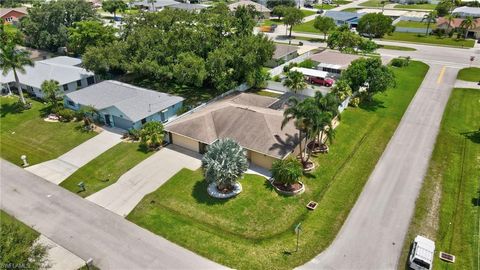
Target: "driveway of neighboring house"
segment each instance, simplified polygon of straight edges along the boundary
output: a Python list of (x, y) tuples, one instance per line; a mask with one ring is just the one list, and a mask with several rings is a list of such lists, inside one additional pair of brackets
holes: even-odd
[(83, 143), (66, 153), (56, 159), (51, 160), (25, 168), (27, 170), (57, 185), (67, 178), (77, 170), (101, 154), (117, 144), (121, 142), (121, 133), (115, 130), (103, 130), (100, 134)]
[(479, 85), (480, 79), (479, 77), (479, 82), (473, 82), (460, 80), (456, 80), (455, 85), (456, 88), (465, 88), (480, 89), (480, 83)]
[(116, 183), (86, 198), (95, 203), (122, 216), (125, 216), (132, 211), (145, 195), (149, 194), (157, 189), (179, 171), (183, 168), (187, 168), (191, 170), (197, 170), (201, 165), (201, 154), (173, 145), (169, 145), (143, 161), (120, 177)]

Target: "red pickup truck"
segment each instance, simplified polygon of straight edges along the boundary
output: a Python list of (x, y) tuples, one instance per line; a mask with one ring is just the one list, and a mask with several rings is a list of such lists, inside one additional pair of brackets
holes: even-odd
[(312, 76), (308, 78), (308, 81), (312, 84), (316, 84), (328, 87), (331, 87), (334, 83), (335, 81), (332, 79), (328, 78), (312, 77)]

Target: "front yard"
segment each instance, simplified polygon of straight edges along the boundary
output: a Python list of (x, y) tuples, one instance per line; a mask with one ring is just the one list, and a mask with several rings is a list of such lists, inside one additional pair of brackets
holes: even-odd
[[(395, 26), (399, 27), (418, 28), (423, 29), (427, 28), (427, 24), (426, 22), (408, 21), (399, 21)], [(435, 29), (436, 27), (437, 26), (433, 23), (431, 23), (429, 27), (429, 29)]]
[[(111, 148), (82, 167), (60, 184), (60, 186), (77, 194), (82, 197), (86, 197), (94, 193), (115, 183), (122, 175), (142, 161), (150, 156), (154, 152), (145, 152), (139, 145), (139, 143), (128, 143), (122, 142)], [(78, 186), (78, 182), (84, 182), (86, 190), (81, 192)]]
[[(416, 202), (416, 209), (404, 245), (399, 269), (404, 269), (411, 243), (416, 235), (423, 234), (436, 242), (436, 251), (434, 265), (434, 269), (478, 269), (479, 265), (478, 254), (480, 239), (478, 234), (480, 218), (480, 164), (480, 133), (479, 126), (480, 112), (479, 107), (480, 91), (475, 89), (454, 89), (445, 111), (441, 127), (431, 159), (428, 171), (419, 196)], [(441, 261), (438, 257), (439, 250), (457, 256), (454, 264)]]
[(400, 4), (399, 5), (395, 5), (394, 8), (403, 9), (420, 9), (429, 10), (433, 10), (436, 8), (436, 4), (426, 3), (422, 3), (424, 4), (408, 4), (404, 5)]
[[(306, 193), (296, 197), (285, 197), (277, 194), (261, 176), (247, 175), (241, 181), (244, 190), (238, 197), (225, 201), (212, 199), (207, 194), (201, 171), (182, 170), (156, 191), (146, 196), (126, 218), (147, 229), (208, 258), (231, 267), (239, 269), (289, 269), (306, 262), (326, 248), (334, 239), (396, 128), (416, 91), (428, 70), (428, 66), (420, 62), (411, 62), (409, 67), (394, 70), (397, 77), (397, 87), (375, 97), (374, 103), (357, 108), (350, 108), (342, 114), (342, 121), (337, 130), (335, 143), (331, 145), (329, 154), (315, 157), (315, 161), (319, 166), (317, 170), (304, 176), (302, 180), (306, 185)], [(303, 229), (300, 239), (300, 252), (295, 252), (295, 237), (293, 229), (301, 221)], [(311, 200), (320, 203), (315, 211), (309, 211), (304, 207)]]
[(457, 79), (467, 81), (475, 82), (479, 82), (480, 80), (480, 68), (474, 67), (468, 67), (470, 68), (465, 68), (459, 71)]
[(475, 40), (471, 39), (467, 39), (467, 40), (451, 38), (446, 37), (442, 38), (432, 35), (427, 36), (421, 35), (414, 33), (409, 33), (395, 32), (390, 35), (386, 35), (382, 38), (385, 40), (403, 41), (405, 42), (422, 43), (435, 45), (439, 45), (470, 48), (474, 46)]
[(0, 133), (0, 156), (9, 161), (16, 164), (22, 164), (20, 156), (26, 154), (28, 161), (31, 165), (56, 158), (71, 149), (96, 135), (98, 133), (82, 131), (81, 122), (57, 123), (45, 122), (42, 117), (46, 111), (46, 105), (40, 102), (29, 100), (33, 105), (31, 109), (18, 113), (14, 110), (14, 104), (19, 98), (11, 96), (12, 97), (1, 97), (0, 102), (1, 106), (0, 113), (1, 128)]

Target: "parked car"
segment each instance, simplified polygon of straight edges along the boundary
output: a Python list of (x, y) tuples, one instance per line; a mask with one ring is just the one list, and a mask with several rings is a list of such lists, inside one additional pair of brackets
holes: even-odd
[(409, 258), (409, 268), (416, 270), (431, 270), (433, 262), (435, 247), (435, 243), (431, 240), (423, 236), (417, 235), (414, 240)]
[(316, 13), (319, 14), (323, 14), (324, 12), (324, 10), (323, 9), (319, 9), (319, 11), (318, 9)]
[(313, 5), (310, 3), (305, 3), (304, 6), (306, 8), (313, 8)]
[(308, 81), (312, 84), (316, 84), (328, 87), (331, 87), (334, 83), (335, 82), (334, 80), (330, 78), (326, 78), (316, 77), (310, 76), (309, 78), (308, 76)]

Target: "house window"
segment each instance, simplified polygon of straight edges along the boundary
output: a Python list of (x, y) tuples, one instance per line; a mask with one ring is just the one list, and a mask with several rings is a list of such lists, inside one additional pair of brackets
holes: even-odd
[(87, 84), (90, 85), (94, 84), (95, 82), (94, 77), (92, 76), (90, 77), (88, 77), (87, 80)]
[(76, 84), (77, 82), (77, 87), (81, 87), (82, 85), (81, 80), (77, 80)]
[(146, 123), (146, 118), (143, 118), (141, 121), (141, 123), (142, 125)]
[(64, 91), (68, 91), (69, 89), (68, 90), (68, 86), (66, 83), (64, 86), (63, 84), (63, 89)]
[(68, 99), (67, 103), (69, 106), (74, 107), (75, 107), (75, 103), (73, 101), (69, 100)]

